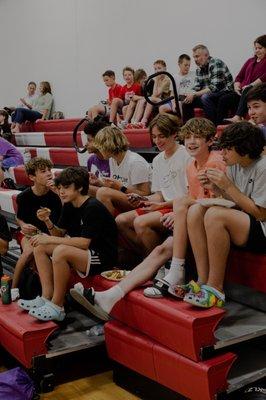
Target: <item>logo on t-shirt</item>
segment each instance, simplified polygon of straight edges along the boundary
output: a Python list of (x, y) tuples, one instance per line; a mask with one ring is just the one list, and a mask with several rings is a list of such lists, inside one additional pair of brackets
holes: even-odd
[(124, 184), (126, 184), (128, 182), (128, 178), (126, 178), (122, 176), (114, 174), (113, 174), (112, 178), (118, 180)]

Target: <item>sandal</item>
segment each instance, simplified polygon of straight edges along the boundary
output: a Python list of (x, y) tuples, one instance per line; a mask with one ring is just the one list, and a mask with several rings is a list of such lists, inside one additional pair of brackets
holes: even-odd
[(106, 321), (110, 320), (110, 315), (99, 306), (99, 305), (95, 304), (94, 298), (95, 296), (95, 292), (93, 288), (85, 289), (84, 290), (82, 294), (80, 290), (73, 288), (70, 291), (71, 296), (80, 304), (96, 317), (101, 320)]
[(209, 308), (214, 306), (219, 307), (223, 307), (225, 303), (225, 294), (212, 287), (207, 285), (202, 285), (200, 291), (197, 293), (187, 293), (184, 298), (184, 301), (196, 306), (204, 308)]
[(35, 299), (31, 300), (24, 300), (22, 299), (18, 300), (17, 304), (23, 309), (27, 311), (31, 310), (32, 309), (36, 309), (42, 306), (46, 303), (47, 300), (45, 298), (38, 296)]
[(31, 309), (28, 314), (40, 320), (45, 321), (55, 320), (58, 321), (63, 321), (66, 315), (64, 310), (65, 309), (58, 306), (50, 301), (47, 300), (44, 305), (36, 309)]
[(149, 288), (144, 289), (144, 296), (152, 298), (160, 298), (164, 297), (168, 295), (169, 291), (170, 284), (166, 281), (163, 279), (158, 279), (157, 281), (156, 279), (152, 287), (147, 287)]
[(184, 299), (185, 295), (189, 293), (193, 294), (192, 293), (196, 294), (200, 292), (201, 288), (201, 287), (198, 283), (193, 280), (191, 280), (188, 284), (182, 285), (169, 286), (168, 292), (173, 296), (182, 299)]

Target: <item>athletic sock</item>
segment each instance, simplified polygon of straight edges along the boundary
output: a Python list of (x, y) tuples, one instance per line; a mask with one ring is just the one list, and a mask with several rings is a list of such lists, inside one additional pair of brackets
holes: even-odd
[(100, 306), (103, 310), (109, 314), (112, 309), (117, 302), (125, 296), (125, 292), (123, 290), (119, 285), (116, 285), (111, 288), (105, 291), (101, 292), (95, 292), (95, 296), (94, 299), (96, 304)]
[(171, 263), (171, 265), (169, 271), (165, 277), (164, 278), (167, 282), (171, 284), (171, 285), (182, 284), (184, 283), (185, 275), (185, 267), (184, 269), (185, 263), (185, 259), (181, 259), (174, 257), (173, 256)]

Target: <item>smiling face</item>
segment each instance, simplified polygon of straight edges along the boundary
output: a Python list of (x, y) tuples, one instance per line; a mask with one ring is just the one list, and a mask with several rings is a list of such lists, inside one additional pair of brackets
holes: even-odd
[(127, 85), (130, 86), (134, 83), (134, 73), (133, 75), (132, 71), (128, 70), (125, 70), (123, 74), (123, 77)]
[(189, 135), (190, 136), (185, 137), (185, 147), (188, 153), (194, 158), (202, 157), (209, 154), (209, 146), (211, 145), (212, 141), (210, 140), (206, 141), (206, 139), (197, 135), (193, 134)]
[(158, 147), (159, 151), (163, 151), (168, 152), (172, 150), (176, 143), (176, 135), (174, 134), (167, 137), (162, 133), (160, 131), (156, 125), (152, 128), (151, 136), (153, 143)]
[(254, 46), (254, 52), (258, 59), (261, 60), (265, 57), (266, 57), (266, 48), (257, 43), (255, 43)]
[(257, 124), (265, 124), (266, 126), (266, 102), (264, 102), (261, 100), (250, 100), (252, 101), (248, 101), (248, 113), (251, 119)]
[(239, 155), (234, 148), (234, 147), (230, 148), (225, 148), (221, 150), (221, 153), (223, 157), (223, 159), (228, 166), (233, 166), (231, 165), (240, 164), (241, 166), (241, 162), (244, 157)]

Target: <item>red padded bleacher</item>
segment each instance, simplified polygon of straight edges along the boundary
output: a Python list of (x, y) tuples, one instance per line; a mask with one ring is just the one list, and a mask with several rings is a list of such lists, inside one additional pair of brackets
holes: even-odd
[[(147, 336), (116, 321), (112, 321), (105, 324), (105, 337), (108, 353), (110, 358), (143, 375), (187, 397), (192, 400), (214, 400), (216, 393), (226, 390), (227, 384), (227, 375), (230, 368), (236, 357), (233, 353), (228, 353), (214, 357), (208, 361), (200, 362), (192, 361), (173, 351), (168, 349)], [(165, 328), (158, 325), (157, 329), (161, 330)], [(178, 341), (178, 335), (175, 340)]]
[(33, 123), (27, 122), (23, 125), (22, 123), (21, 132), (26, 132), (30, 131), (35, 132), (47, 132), (49, 131), (54, 132), (59, 131), (57, 132), (68, 131), (72, 131), (81, 119), (82, 118), (72, 118), (68, 119), (48, 120), (44, 120), (40, 119)]
[[(10, 167), (8, 172), (15, 183), (20, 185), (31, 186), (33, 183), (28, 177), (26, 173), (25, 168), (24, 166), (19, 166), (17, 167)], [(52, 168), (51, 172), (52, 170), (53, 177), (57, 176), (62, 170), (63, 169), (57, 168)]]
[[(39, 147), (33, 148), (35, 147), (26, 147), (29, 151), (32, 158), (37, 156), (45, 158), (50, 159), (53, 164), (57, 166), (87, 166), (87, 161), (89, 156), (88, 153), (79, 153), (73, 148), (57, 148)], [(26, 148), (22, 147), (17, 147), (23, 154)]]
[[(15, 145), (20, 146), (29, 146), (66, 147), (73, 147), (73, 131), (65, 132), (20, 132), (15, 134), (14, 137)], [(142, 148), (151, 148), (152, 146), (150, 135), (147, 129), (125, 129), (124, 132), (130, 143), (130, 147), (135, 149)], [(85, 145), (87, 141), (87, 137), (85, 133), (79, 132), (77, 136), (78, 145), (81, 147)]]

